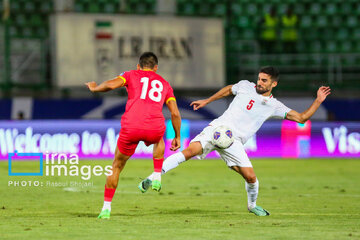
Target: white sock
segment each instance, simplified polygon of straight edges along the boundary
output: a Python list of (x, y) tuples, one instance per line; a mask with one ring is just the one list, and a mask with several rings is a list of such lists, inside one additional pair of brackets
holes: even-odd
[(162, 174), (163, 174), (167, 173), (170, 170), (177, 167), (179, 164), (185, 161), (186, 161), (185, 157), (182, 152), (178, 152), (178, 153), (172, 155), (165, 159), (165, 161), (163, 163), (162, 170)]
[(161, 181), (161, 172), (153, 172), (152, 175), (152, 180), (151, 178), (152, 181), (157, 180)]
[(152, 173), (152, 174), (147, 177), (148, 180), (149, 178), (152, 182), (154, 179), (155, 172)]
[(111, 202), (107, 201), (104, 201), (104, 205), (103, 206), (102, 211), (106, 209), (109, 209), (107, 210), (111, 211)]
[[(185, 157), (182, 152), (178, 152), (178, 153), (172, 155), (165, 159), (165, 160), (163, 163), (162, 170), (161, 174), (164, 174), (170, 170), (177, 167), (179, 164), (185, 161), (186, 161)], [(154, 172), (146, 178), (150, 179), (152, 181), (156, 179), (159, 180), (162, 178), (158, 179), (156, 178), (158, 177), (156, 172)]]
[(257, 179), (255, 183), (247, 183), (245, 180), (245, 188), (247, 192), (248, 198), (248, 209), (252, 209), (252, 208), (256, 207), (256, 202), (258, 194), (259, 188), (259, 183)]

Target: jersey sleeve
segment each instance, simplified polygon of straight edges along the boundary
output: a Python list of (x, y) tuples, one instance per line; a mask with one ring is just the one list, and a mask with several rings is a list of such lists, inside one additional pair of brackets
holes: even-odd
[(171, 87), (169, 83), (168, 88), (168, 90), (166, 95), (165, 97), (165, 101), (166, 105), (169, 101), (173, 100), (176, 101), (173, 91), (172, 87)]
[(250, 87), (254, 87), (254, 84), (253, 84), (246, 80), (242, 80), (232, 86), (232, 90), (231, 88), (233, 94), (236, 95), (239, 93), (246, 91)]
[(127, 86), (130, 79), (130, 72), (128, 71), (124, 72), (123, 72), (116, 77), (117, 78), (122, 79), (124, 81), (124, 85), (122, 86)]
[(291, 111), (292, 110), (279, 101), (277, 101), (275, 108), (275, 110), (272, 116), (274, 118), (285, 119), (287, 114), (287, 113)]

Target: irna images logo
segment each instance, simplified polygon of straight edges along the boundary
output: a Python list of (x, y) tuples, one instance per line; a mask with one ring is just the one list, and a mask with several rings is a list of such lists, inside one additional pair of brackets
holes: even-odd
[[(80, 176), (84, 180), (89, 180), (91, 176), (112, 175), (112, 166), (110, 165), (103, 166), (97, 165), (92, 166), (90, 165), (79, 165), (79, 158), (77, 154), (71, 154), (69, 155), (65, 154), (51, 153), (53, 154), (45, 153), (45, 162), (43, 159), (43, 153), (18, 153), (15, 149), (14, 153), (8, 153), (8, 172), (9, 176), (69, 176), (73, 177), (76, 176)], [(39, 171), (33, 172), (14, 172), (12, 168), (12, 162), (15, 160), (26, 160), (39, 161)]]

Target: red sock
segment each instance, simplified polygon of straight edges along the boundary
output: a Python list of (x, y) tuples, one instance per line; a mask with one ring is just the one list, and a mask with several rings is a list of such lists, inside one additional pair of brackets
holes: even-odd
[(111, 202), (113, 197), (115, 193), (115, 191), (116, 189), (107, 188), (105, 184), (104, 199), (104, 201)]
[(161, 172), (164, 159), (164, 158), (159, 159), (153, 158), (154, 168), (154, 172)]

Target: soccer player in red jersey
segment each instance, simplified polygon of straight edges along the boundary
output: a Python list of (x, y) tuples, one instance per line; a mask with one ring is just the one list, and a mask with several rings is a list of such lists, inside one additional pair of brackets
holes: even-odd
[(156, 73), (158, 66), (158, 60), (155, 54), (151, 52), (145, 52), (140, 56), (139, 63), (136, 70), (124, 72), (115, 78), (104, 82), (98, 85), (94, 82), (85, 83), (91, 92), (105, 92), (125, 86), (128, 93), (128, 98), (125, 112), (121, 119), (121, 128), (115, 153), (115, 157), (112, 166), (113, 174), (107, 177), (105, 187), (103, 208), (98, 218), (110, 218), (111, 206), (111, 202), (118, 184), (119, 175), (128, 160), (134, 153), (139, 141), (144, 141), (147, 146), (154, 144), (153, 153), (153, 159), (155, 176), (152, 181), (144, 181), (139, 186), (140, 190), (144, 192), (151, 186), (153, 190), (160, 191), (161, 187), (161, 172), (164, 156), (165, 144), (163, 138), (166, 129), (162, 112), (163, 105), (166, 104), (171, 113), (171, 119), (173, 127), (175, 131), (175, 137), (172, 142), (171, 150), (174, 151), (180, 148), (180, 136), (181, 118), (172, 89), (169, 83)]

